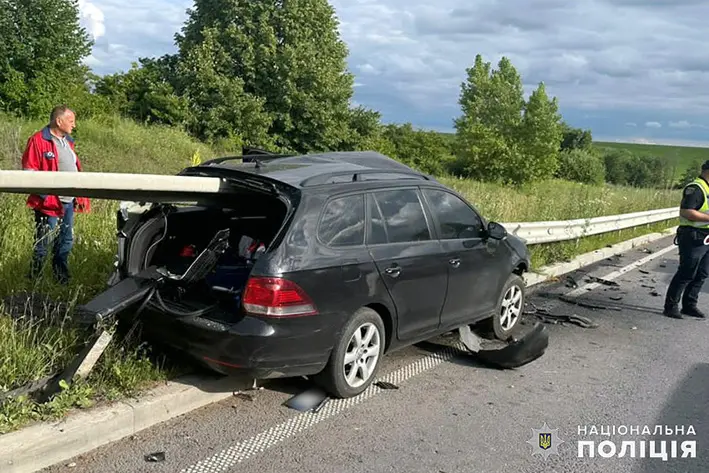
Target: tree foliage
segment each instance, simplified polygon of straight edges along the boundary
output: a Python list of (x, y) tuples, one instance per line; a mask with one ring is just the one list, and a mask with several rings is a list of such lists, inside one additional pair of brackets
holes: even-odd
[(579, 148), (561, 150), (559, 157), (559, 167), (556, 174), (556, 177), (566, 180), (578, 182), (593, 185), (602, 185), (606, 179), (606, 173), (605, 162), (597, 155), (589, 151)]
[(0, 43), (0, 105), (4, 111), (34, 118), (47, 116), (48, 112), (56, 103), (70, 100), (75, 101), (85, 99), (88, 92), (87, 85), (89, 68), (81, 63), (90, 54), (93, 43), (79, 23), (78, 0), (0, 0), (0, 29), (2, 36)]
[(339, 36), (337, 20), (332, 6), (325, 0), (297, 0), (288, 2), (232, 0), (197, 0), (193, 9), (188, 10), (188, 19), (177, 41), (182, 60), (202, 53), (205, 43), (218, 55), (212, 57), (211, 77), (223, 82), (238, 81), (234, 85), (243, 92), (245, 101), (256, 100), (270, 119), (268, 134), (275, 138), (277, 146), (302, 152), (337, 149), (350, 138), (350, 121), (355, 119), (349, 105), (353, 94), (353, 75), (346, 70), (347, 48)]
[(517, 184), (552, 177), (558, 166), (558, 155), (562, 134), (557, 101), (548, 97), (543, 83), (531, 94), (529, 100), (525, 102), (521, 77), (508, 59), (504, 57), (498, 62), (497, 69), (493, 70), (490, 62), (484, 62), (481, 55), (477, 55), (473, 66), (467, 69), (467, 80), (461, 86), (460, 103), (462, 115), (455, 120), (457, 140), (456, 149), (459, 159), (458, 166), (470, 177), (486, 180)]

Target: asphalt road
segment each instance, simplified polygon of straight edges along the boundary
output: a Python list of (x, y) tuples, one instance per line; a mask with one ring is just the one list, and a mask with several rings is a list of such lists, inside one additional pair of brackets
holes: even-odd
[[(504, 371), (483, 366), (471, 356), (444, 350), (447, 356), (431, 356), (456, 339), (444, 338), (386, 356), (380, 376), (400, 386), (398, 390), (372, 390), (355, 400), (330, 402), (319, 414), (297, 412), (282, 405), (289, 397), (309, 386), (304, 380), (272, 383), (256, 393), (252, 402), (238, 397), (205, 408), (51, 468), (45, 472), (316, 472), (321, 473), (438, 472), (709, 472), (709, 363), (709, 322), (694, 319), (674, 320), (660, 316), (664, 293), (678, 262), (675, 249), (614, 279), (618, 287), (603, 285), (578, 290), (578, 299), (621, 309), (593, 310), (546, 297), (543, 293), (562, 294), (573, 290), (562, 281), (534, 289), (527, 300), (554, 313), (583, 315), (599, 325), (595, 328), (547, 324), (550, 344), (544, 356), (521, 368)], [(644, 458), (637, 456), (578, 458), (578, 440), (613, 440), (619, 452), (623, 440), (668, 440), (666, 452), (671, 453), (669, 441), (697, 440), (697, 458), (651, 458), (649, 443)], [(586, 275), (603, 277), (672, 244), (669, 238), (647, 247), (652, 253), (636, 249), (572, 275), (579, 285), (586, 284)], [(556, 455), (533, 455), (535, 448), (528, 441), (546, 423), (564, 443), (554, 443)], [(693, 427), (696, 435), (664, 436), (641, 435), (645, 425), (653, 432), (656, 425)], [(579, 425), (590, 431), (594, 424), (598, 429), (616, 426), (616, 436), (578, 436)], [(618, 426), (639, 427), (640, 435), (618, 435)], [(147, 462), (144, 455), (164, 451), (164, 462)], [(702, 305), (709, 311), (709, 284), (702, 295)]]

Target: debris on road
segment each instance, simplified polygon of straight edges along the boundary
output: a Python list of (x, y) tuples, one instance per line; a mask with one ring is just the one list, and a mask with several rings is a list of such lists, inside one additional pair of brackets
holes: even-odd
[(611, 296), (609, 297), (611, 300), (618, 301), (619, 301), (623, 299), (623, 296)]
[(656, 290), (654, 290), (650, 292), (650, 296), (651, 295), (655, 297), (659, 297), (661, 294)]
[(650, 272), (646, 270), (641, 269), (637, 270), (642, 274), (650, 274)]
[(586, 302), (568, 297), (563, 295), (559, 295), (558, 299), (564, 302), (586, 308), (597, 310), (608, 310), (621, 311), (621, 309), (617, 307), (604, 305), (590, 302)]
[(238, 391), (233, 393), (233, 396), (241, 399), (253, 402), (255, 397), (254, 395), (243, 391)]
[(550, 313), (547, 309), (534, 307), (532, 311), (525, 311), (525, 315), (533, 315), (540, 319), (542, 323), (558, 324), (571, 323), (579, 326), (583, 328), (597, 328), (599, 325), (587, 318), (576, 314), (566, 314), (562, 315)]
[(575, 279), (571, 276), (567, 276), (565, 282), (566, 287), (573, 288), (573, 289), (578, 288), (578, 284)]
[(310, 411), (321, 405), (327, 398), (327, 393), (319, 388), (311, 388), (292, 397), (284, 403), (285, 406), (302, 412)]
[(484, 363), (499, 369), (509, 369), (519, 367), (527, 364), (542, 356), (548, 346), (548, 334), (545, 327), (537, 322), (532, 329), (528, 331), (519, 338), (515, 337), (505, 346), (499, 349), (481, 349), (480, 337), (474, 334), (468, 325), (459, 328), (460, 339), (471, 354)]
[(313, 414), (314, 413), (317, 413), (328, 403), (330, 399), (327, 397), (325, 397), (317, 406), (312, 409)]
[(399, 387), (395, 384), (384, 381), (377, 381), (375, 384), (374, 382), (375, 386), (385, 390), (399, 389)]
[(161, 462), (165, 461), (166, 455), (165, 457), (165, 452), (154, 452), (156, 453), (152, 453), (145, 456), (145, 461), (148, 462)]
[(617, 282), (608, 280), (601, 278), (593, 276), (587, 276), (587, 281), (589, 282), (593, 282), (608, 286), (612, 286), (617, 287), (620, 285)]

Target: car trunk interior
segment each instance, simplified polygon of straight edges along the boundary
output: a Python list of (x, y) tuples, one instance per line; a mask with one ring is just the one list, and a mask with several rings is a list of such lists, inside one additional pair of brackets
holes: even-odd
[[(170, 314), (175, 317), (204, 317), (217, 321), (228, 322), (236, 320), (241, 294), (256, 259), (267, 250), (283, 224), (288, 208), (282, 201), (266, 196), (250, 195), (222, 207), (182, 207), (170, 205), (157, 206), (126, 225), (129, 239), (123, 256), (125, 273), (114, 294), (92, 305), (97, 307), (109, 301), (135, 299), (129, 306), (135, 306), (142, 301), (147, 301), (142, 306)], [(154, 288), (147, 289), (129, 280), (162, 281)]]

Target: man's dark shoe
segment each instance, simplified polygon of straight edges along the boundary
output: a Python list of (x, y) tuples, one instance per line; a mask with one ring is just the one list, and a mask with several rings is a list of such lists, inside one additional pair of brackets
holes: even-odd
[(703, 319), (707, 318), (705, 317), (707, 316), (696, 307), (688, 307), (682, 309), (681, 314), (684, 314), (693, 317)]
[(672, 306), (670, 307), (665, 307), (663, 314), (664, 316), (676, 319), (683, 319), (683, 317), (680, 312), (677, 306)]

